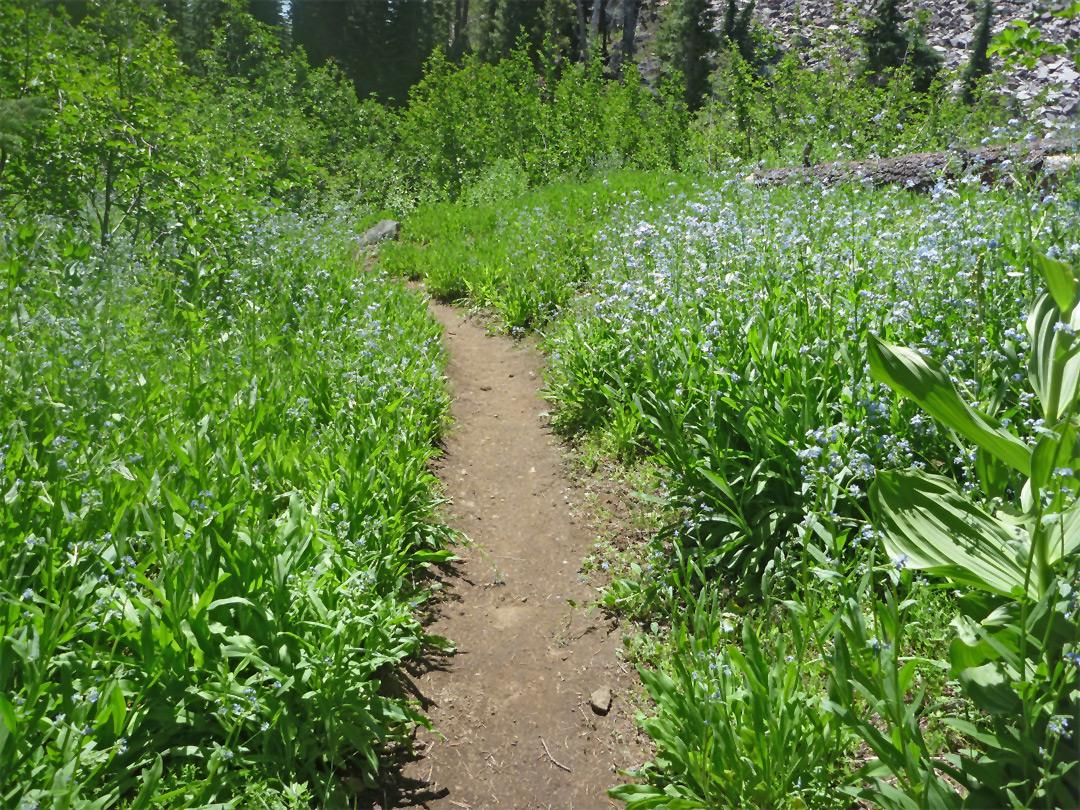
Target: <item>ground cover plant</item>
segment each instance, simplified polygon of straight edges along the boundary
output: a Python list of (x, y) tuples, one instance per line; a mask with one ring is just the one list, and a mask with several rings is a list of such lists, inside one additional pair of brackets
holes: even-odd
[[(993, 447), (874, 361), (874, 340), (919, 347), (910, 358), (933, 369), (942, 391), (954, 385), (976, 408), (953, 407), (992, 428), (1024, 459), (1049, 435), (1063, 448), (1071, 442), (1054, 424), (1068, 409), (1044, 404), (1048, 374), (1047, 357), (1071, 358), (1071, 343), (1040, 349), (1046, 335), (1071, 335), (1064, 297), (1055, 316), (1043, 294), (1038, 321), (1061, 326), (1032, 328), (1027, 313), (1046, 286), (1064, 288), (1080, 252), (1080, 197), (1075, 179), (1048, 190), (1032, 186), (986, 187), (975, 175), (925, 196), (868, 186), (757, 188), (736, 167), (694, 187), (668, 178), (637, 178), (638, 189), (609, 185), (602, 216), (582, 237), (588, 245), (573, 296), (535, 316), (550, 354), (548, 381), (556, 427), (572, 436), (592, 432), (626, 460), (647, 456), (664, 471), (650, 497), (666, 505), (671, 522), (646, 546), (616, 564), (605, 602), (638, 617), (674, 616), (667, 642), (634, 646), (648, 652), (643, 678), (657, 712), (643, 722), (660, 747), (656, 762), (636, 775), (645, 781), (613, 792), (632, 806), (846, 806), (854, 793), (886, 807), (979, 806), (978, 801), (1047, 808), (1075, 795), (1077, 699), (1074, 556), (1070, 543), (1049, 557), (1038, 592), (983, 597), (970, 576), (939, 568), (911, 549), (933, 536), (903, 497), (927, 504), (898, 481), (948, 480), (958, 493), (934, 498), (967, 498), (968, 522), (1020, 496), (1024, 481), (1002, 472)], [(483, 222), (446, 275), (466, 295), (481, 263), (468, 260), (471, 251), (500, 257), (505, 292), (476, 302), (491, 305), (513, 295), (513, 286), (544, 278), (535, 257), (555, 253), (543, 266), (559, 266), (571, 253), (551, 236), (571, 230), (580, 207), (533, 195), (529, 205), (465, 209), (457, 222)], [(1052, 462), (1053, 514), (1064, 514), (1073, 502), (1071, 450), (1062, 449)], [(434, 230), (417, 220), (433, 257), (442, 249)], [(873, 752), (862, 768), (856, 766), (860, 743)], [(930, 504), (923, 520), (944, 520)]]
[[(338, 220), (259, 214), (249, 217), (236, 243), (205, 245), (206, 253), (190, 253), (191, 241), (166, 241), (151, 252), (95, 249), (87, 236), (41, 220), (4, 235), (9, 320), (3, 332), (3, 576), (0, 582), (0, 756), (5, 806), (98, 807), (134, 799), (137, 806), (190, 806), (251, 801), (247, 787), (326, 801), (345, 775), (371, 784), (381, 753), (421, 718), (411, 706), (381, 694), (380, 681), (425, 642), (413, 608), (423, 596), (422, 568), (445, 557), (445, 530), (430, 522), (432, 503), (427, 465), (445, 410), (439, 337), (419, 298), (374, 275), (357, 275), (347, 228)], [(228, 265), (215, 260), (210, 248), (228, 250)]]
[(193, 67), (180, 61), (172, 24), (155, 5), (119, 1), (72, 9), (24, 1), (0, 7), (0, 423), (0, 804), (7, 808), (344, 806), (358, 790), (376, 784), (386, 757), (423, 717), (387, 687), (401, 661), (440, 639), (425, 636), (416, 617), (427, 565), (447, 559), (447, 530), (432, 519), (435, 480), (426, 468), (446, 413), (440, 341), (421, 298), (360, 265), (355, 238), (371, 220), (339, 204), (337, 194), (364, 166), (343, 158), (369, 119), (331, 68), (312, 70), (235, 4), (227, 6)]

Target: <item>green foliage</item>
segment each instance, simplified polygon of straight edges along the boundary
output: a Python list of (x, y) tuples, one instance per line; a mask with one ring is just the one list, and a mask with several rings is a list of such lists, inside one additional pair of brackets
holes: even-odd
[[(503, 316), (506, 328), (541, 328), (572, 302), (590, 273), (590, 256), (600, 247), (594, 237), (596, 229), (631, 195), (658, 201), (667, 197), (677, 179), (637, 172), (619, 172), (582, 184), (570, 182), (549, 186), (507, 202), (483, 177), (465, 192), (469, 203), (445, 204), (421, 208), (405, 221), (404, 241), (382, 248), (380, 263), (395, 275), (425, 279), (427, 289), (438, 298), (452, 301), (468, 296), (475, 304), (491, 308)], [(524, 184), (521, 174), (506, 178), (508, 184)], [(516, 165), (506, 162), (501, 170), (516, 173)]]
[(957, 142), (980, 142), (992, 124), (1004, 124), (1005, 113), (983, 97), (973, 107), (962, 103), (943, 84), (935, 83), (926, 93), (915, 93), (913, 73), (905, 66), (895, 72), (887, 85), (880, 87), (851, 75), (839, 50), (832, 53), (829, 71), (816, 71), (802, 67), (796, 55), (788, 53), (774, 65), (760, 71), (742, 57), (723, 52), (712, 78), (714, 92), (691, 126), (687, 164), (716, 169), (732, 157), (757, 159), (784, 166), (800, 164), (807, 147), (816, 161), (870, 158), (945, 148)]
[(105, 252), (86, 233), (41, 221), (7, 230), (0, 258), (5, 269), (0, 472), (3, 565), (0, 569), (0, 794), (6, 807), (24, 799), (41, 807), (200, 806), (240, 802), (252, 783), (277, 793), (303, 788), (324, 804), (338, 804), (346, 774), (372, 784), (387, 746), (406, 744), (409, 725), (423, 720), (414, 708), (380, 690), (392, 669), (426, 642), (413, 608), (423, 597), (423, 567), (446, 558), (446, 530), (431, 522), (429, 458), (445, 412), (437, 332), (420, 299), (375, 277), (356, 279), (347, 223), (257, 210), (239, 214), (233, 231), (190, 217), (179, 232), (151, 246), (116, 242)]
[(984, 0), (980, 14), (979, 23), (971, 44), (969, 61), (962, 74), (962, 97), (966, 103), (973, 103), (977, 87), (980, 79), (992, 72), (992, 65), (988, 52), (991, 42), (992, 34), (993, 5), (991, 0)]
[[(22, 153), (28, 140), (32, 142), (39, 134), (41, 128), (51, 111), (48, 102), (45, 98), (39, 96), (6, 100), (0, 99), (0, 184), (4, 181), (3, 174), (10, 156), (16, 156)], [(0, 185), (0, 194), (4, 186)]]
[(1077, 667), (1066, 664), (1065, 654), (1079, 643), (1070, 586), (1080, 541), (1080, 504), (1075, 470), (1080, 464), (1080, 415), (1074, 413), (1080, 392), (1080, 346), (1074, 345), (1080, 285), (1070, 264), (1032, 253), (1049, 290), (1036, 301), (1027, 322), (1032, 351), (1028, 373), (1044, 417), (1043, 432), (1031, 448), (997, 426), (987, 429), (986, 418), (961, 401), (950, 379), (920, 356), (877, 341), (871, 343), (871, 368), (875, 377), (927, 408), (943, 425), (974, 442), (980, 451), (993, 457), (982, 462), (984, 486), (1004, 492), (996, 466), (1008, 464), (1024, 476), (1017, 505), (988, 515), (943, 477), (919, 472), (895, 472), (879, 476), (870, 499), (889, 554), (916, 570), (925, 570), (976, 589), (963, 602), (956, 623), (958, 636), (950, 651), (953, 672), (970, 701), (994, 719), (989, 735), (967, 721), (953, 725), (990, 746), (987, 753), (957, 762), (971, 793), (966, 805), (1064, 807), (1080, 799), (1080, 769), (1071, 746), (1059, 745), (1068, 728), (1080, 723), (1080, 686)]
[(723, 613), (715, 593), (704, 590), (689, 602), (689, 618), (680, 621), (671, 641), (671, 658), (660, 672), (639, 666), (641, 678), (656, 706), (656, 717), (638, 717), (659, 748), (654, 762), (631, 774), (646, 782), (613, 787), (608, 795), (626, 802), (627, 810), (659, 807), (680, 808), (768, 808), (845, 807), (841, 786), (846, 780), (843, 763), (851, 739), (813, 691), (824, 674), (823, 661), (808, 648), (797, 617), (788, 626), (770, 626), (768, 611), (760, 627), (754, 621)]
[[(600, 184), (533, 191), (515, 202), (420, 209), (406, 224), (412, 241), (387, 252), (403, 269), (421, 267), (430, 284), (498, 311), (507, 327), (544, 325), (555, 426), (570, 436), (588, 432), (628, 463), (644, 457), (662, 477), (647, 499), (667, 511), (667, 525), (644, 547), (628, 551), (603, 602), (640, 618), (673, 616), (666, 642), (631, 641), (632, 650), (652, 650), (642, 677), (657, 706), (644, 725), (658, 743), (657, 760), (613, 794), (633, 806), (845, 805), (841, 792), (890, 808), (964, 806), (956, 784), (970, 791), (970, 806), (1007, 804), (1009, 791), (1036, 806), (1070, 803), (1075, 776), (1067, 736), (1075, 726), (1075, 559), (1073, 450), (1079, 430), (1056, 427), (1076, 400), (1072, 274), (1066, 257), (1075, 235), (1076, 185), (1070, 180), (1040, 203), (1035, 222), (1023, 190), (984, 188), (973, 178), (925, 197), (868, 188), (757, 188), (744, 182), (737, 166), (700, 188), (637, 177), (628, 189), (617, 174)], [(1037, 524), (987, 498), (1020, 498), (1029, 473), (1054, 484), (1043, 513), (1052, 545), (1033, 543)], [(1032, 287), (1027, 259), (1044, 269), (1051, 292), (1038, 301), (1025, 338), (1017, 330)], [(739, 735), (764, 717), (798, 727), (799, 748), (786, 748), (786, 733)], [(840, 768), (855, 738), (874, 753), (849, 783)], [(751, 629), (741, 646), (726, 646), (709, 628), (724, 621)], [(779, 592), (787, 599), (782, 634), (762, 604)], [(1036, 226), (1056, 244), (1049, 257), (1025, 247)], [(880, 562), (871, 507), (891, 559)], [(914, 400), (895, 402), (880, 384), (884, 379)], [(1025, 365), (1032, 370), (1034, 400), (1023, 383)], [(576, 299), (544, 296), (572, 286)], [(934, 589), (942, 577), (958, 592)], [(759, 649), (766, 669), (752, 664)]]
[(944, 59), (926, 42), (925, 33), (921, 26), (917, 24), (904, 26), (904, 18), (899, 8), (899, 0), (880, 0), (873, 16), (863, 33), (862, 38), (866, 56), (863, 72), (874, 83), (881, 85), (888, 83), (893, 73), (903, 65), (910, 70), (913, 80), (913, 87), (916, 92), (925, 92), (931, 87)]
[(437, 335), (420, 300), (375, 276), (355, 277), (352, 217), (317, 213), (352, 187), (362, 206), (390, 198), (401, 181), (378, 165), (388, 146), (391, 114), (372, 102), (361, 104), (335, 67), (313, 70), (236, 2), (198, 7), (212, 16), (193, 72), (182, 63), (171, 25), (151, 4), (110, 0), (72, 18), (32, 2), (0, 6), (0, 77), (4, 164), (0, 188), (4, 208), (0, 385), (0, 523), (4, 544), (0, 581), (0, 804), (43, 807), (298, 806), (345, 803), (346, 777), (374, 785), (387, 749), (407, 745), (410, 726), (424, 721), (412, 705), (384, 693), (395, 668), (427, 642), (415, 614), (426, 566), (446, 559), (447, 530), (432, 522), (431, 477), (425, 466), (445, 413)]
[[(855, 774), (870, 786), (850, 792), (887, 810), (915, 810), (920, 807), (941, 810), (960, 807), (959, 795), (941, 773), (956, 777), (956, 770), (936, 758), (928, 735), (924, 732), (925, 718), (936, 707), (927, 707), (927, 683), (919, 681), (919, 669), (936, 663), (903, 656), (908, 634), (918, 631), (910, 616), (916, 601), (900, 598), (899, 577), (893, 569), (883, 600), (870, 593), (873, 574), (868, 570), (841, 603), (831, 659), (828, 710), (851, 729), (876, 756)], [(862, 604), (872, 599), (871, 622), (867, 620)]]
[[(733, 15), (732, 24), (729, 30), (727, 16), (725, 16), (725, 23), (724, 32), (728, 45), (736, 51), (745, 62), (753, 64), (755, 55), (756, 45), (751, 27), (756, 0), (748, 0), (736, 17)], [(734, 3), (728, 9), (733, 11)]]
[[(1020, 64), (1032, 69), (1042, 55), (1070, 55), (1080, 71), (1080, 35), (1071, 37), (1066, 43), (1059, 44), (1043, 42), (1041, 30), (1029, 23), (1018, 19), (1009, 23), (995, 38), (989, 49), (989, 54), (1002, 54), (1009, 66)], [(1074, 0), (1069, 5), (1049, 11), (1054, 17), (1070, 20), (1080, 17), (1080, 0)]]
[(688, 108), (693, 112), (701, 107), (708, 92), (708, 77), (711, 71), (710, 56), (716, 49), (718, 44), (712, 30), (714, 23), (714, 13), (707, 0), (674, 0), (664, 7), (662, 26), (658, 36), (658, 53), (668, 75), (677, 76), (682, 84), (682, 97)]
[(665, 93), (655, 100), (634, 68), (626, 69), (623, 83), (604, 82), (598, 63), (568, 66), (556, 83), (544, 86), (534, 71), (526, 49), (520, 49), (495, 66), (470, 55), (456, 68), (439, 51), (431, 58), (425, 78), (413, 88), (410, 104), (396, 125), (396, 156), (408, 187), (413, 189), (418, 201), (455, 200), (497, 166), (518, 168), (529, 188), (570, 177), (583, 178), (603, 169), (672, 167), (680, 158), (679, 140), (683, 122), (681, 105)]

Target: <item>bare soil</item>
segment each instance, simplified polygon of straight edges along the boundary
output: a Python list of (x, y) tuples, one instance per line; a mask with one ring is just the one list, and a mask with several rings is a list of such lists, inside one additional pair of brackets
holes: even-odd
[[(444, 325), (455, 421), (437, 470), (449, 499), (448, 522), (468, 539), (436, 605), (429, 631), (454, 640), (457, 652), (418, 674), (412, 683), (437, 731), (418, 733), (416, 760), (405, 765), (401, 780), (411, 788), (394, 802), (400, 807), (424, 807), (438, 810), (489, 808), (599, 808), (617, 806), (604, 791), (626, 780), (615, 769), (638, 765), (648, 756), (632, 720), (628, 699), (641, 690), (634, 671), (618, 658), (623, 636), (617, 622), (591, 606), (598, 594), (582, 571), (582, 559), (590, 550), (595, 533), (574, 508), (578, 492), (566, 476), (563, 452), (545, 425), (541, 355), (528, 345), (489, 335), (485, 328), (453, 308), (432, 303), (433, 314)], [(614, 697), (609, 711), (602, 716), (590, 704), (590, 694), (606, 686)]]

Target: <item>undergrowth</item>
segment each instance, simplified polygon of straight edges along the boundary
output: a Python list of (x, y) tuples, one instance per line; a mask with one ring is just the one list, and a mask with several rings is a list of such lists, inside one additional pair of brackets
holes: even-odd
[[(668, 516), (650, 540), (621, 547), (602, 540), (593, 561), (613, 577), (600, 601), (642, 624), (644, 636), (626, 639), (656, 708), (641, 720), (659, 747), (656, 762), (634, 774), (640, 782), (611, 792), (630, 806), (841, 807), (855, 795), (889, 808), (960, 806), (970, 796), (1024, 795), (1020, 806), (1051, 806), (1075, 790), (1076, 769), (1065, 744), (1076, 721), (1075, 631), (1035, 648), (1055, 676), (1045, 683), (1019, 665), (960, 653), (990, 609), (974, 609), (972, 583), (915, 555), (885, 517), (885, 476), (912, 467), (946, 477), (978, 503), (1019, 491), (1020, 484), (993, 484), (991, 461), (970, 445), (973, 434), (918, 398), (897, 399), (869, 359), (867, 343), (874, 338), (918, 346), (921, 357), (1026, 448), (1044, 436), (1046, 413), (1029, 387), (1027, 370), (1039, 349), (1025, 319), (1046, 281), (1038, 261), (1078, 263), (1080, 189), (1074, 177), (1047, 191), (1018, 183), (990, 188), (973, 176), (923, 195), (864, 186), (757, 188), (735, 166), (696, 182), (660, 175), (612, 175), (569, 192), (559, 187), (501, 203), (439, 210), (439, 228), (419, 218), (405, 223), (411, 240), (388, 255), (410, 256), (435, 293), (495, 309), (509, 330), (528, 325), (542, 331), (549, 360), (547, 379), (555, 429), (624, 463), (658, 470), (643, 499)], [(1031, 713), (1031, 734), (1043, 735), (1044, 775), (1011, 761), (993, 781), (993, 748), (1014, 734), (989, 696), (1003, 665)], [(1063, 617), (1075, 610), (1076, 585), (1064, 561), (1057, 572)], [(528, 317), (509, 306), (528, 290)]]

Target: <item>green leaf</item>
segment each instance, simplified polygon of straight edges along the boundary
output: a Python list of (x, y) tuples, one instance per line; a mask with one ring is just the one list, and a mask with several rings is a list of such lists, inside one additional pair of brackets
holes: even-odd
[(4, 695), (0, 694), (0, 753), (2, 753), (10, 736), (15, 734), (17, 727), (17, 718), (12, 705)]
[(118, 736), (122, 734), (127, 713), (127, 708), (122, 689), (118, 683), (113, 686), (110, 697), (110, 713), (112, 718), (114, 734)]
[(151, 801), (162, 773), (163, 765), (162, 756), (158, 754), (153, 765), (148, 771), (143, 771), (143, 786), (136, 798), (130, 807), (130, 810), (147, 810), (151, 805)]
[(1048, 563), (1052, 564), (1068, 555), (1080, 551), (1080, 500), (1075, 500), (1068, 509), (1061, 513), (1056, 513), (1046, 516), (1043, 521), (1043, 529), (1047, 534), (1047, 541)]
[(1033, 306), (1027, 321), (1027, 327), (1032, 345), (1029, 369), (1029, 379), (1043, 408), (1043, 417), (1048, 427), (1055, 425), (1064, 413), (1075, 406), (1080, 375), (1080, 342), (1070, 332), (1080, 331), (1080, 308), (1075, 308), (1067, 322), (1069, 330), (1059, 328), (1063, 316), (1050, 295), (1045, 292)]
[(1013, 688), (1005, 666), (1002, 662), (991, 662), (980, 666), (966, 669), (959, 673), (959, 681), (966, 695), (971, 698), (976, 707), (992, 715), (1001, 715), (1012, 714), (1020, 710), (1023, 701)]
[(1034, 256), (1052, 297), (1064, 317), (1068, 318), (1076, 304), (1080, 287), (1077, 282), (1073, 268), (1069, 264), (1048, 257), (1036, 250), (1031, 250)]
[(1030, 481), (1033, 493), (1045, 488), (1049, 482), (1055, 468), (1069, 466), (1072, 462), (1077, 437), (1075, 427), (1067, 423), (1060, 434), (1049, 432), (1043, 433), (1036, 444), (1032, 454), (1032, 468)]
[(1004, 523), (978, 509), (950, 479), (916, 470), (880, 472), (870, 491), (870, 501), (888, 553), (895, 558), (905, 554), (908, 567), (947, 577), (955, 581), (1008, 596), (1019, 590), (1036, 599), (1040, 596), (1034, 580), (1025, 587), (1026, 545), (1017, 539)]
[(944, 425), (1025, 475), (1030, 475), (1031, 452), (1027, 445), (1004, 429), (996, 420), (986, 416), (973, 408), (962, 399), (941, 365), (924, 357), (914, 350), (890, 344), (871, 334), (868, 345), (868, 356), (873, 378), (890, 386), (894, 391), (915, 401), (932, 416)]
[(988, 453), (978, 453), (975, 462), (976, 472), (984, 493), (990, 498), (1003, 497), (1010, 482), (1009, 477), (1009, 469), (1001, 460)]

